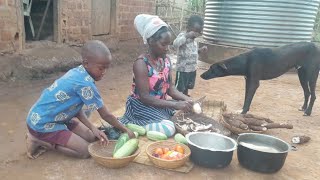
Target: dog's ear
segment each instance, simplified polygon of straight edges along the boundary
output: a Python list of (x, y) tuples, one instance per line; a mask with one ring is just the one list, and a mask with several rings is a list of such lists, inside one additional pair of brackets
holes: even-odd
[(218, 65), (222, 68), (226, 70), (227, 70), (227, 68), (225, 64), (223, 63), (219, 63)]

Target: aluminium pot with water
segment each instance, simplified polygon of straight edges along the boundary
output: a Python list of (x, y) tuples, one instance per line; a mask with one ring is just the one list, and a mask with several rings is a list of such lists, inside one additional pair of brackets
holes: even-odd
[(237, 153), (239, 163), (244, 167), (251, 170), (264, 173), (273, 173), (279, 171), (283, 166), (285, 162), (288, 152), (296, 149), (284, 141), (278, 138), (269, 135), (253, 133), (244, 133), (240, 134), (237, 140), (238, 144)]
[(187, 134), (186, 137), (191, 153), (190, 159), (196, 164), (204, 167), (213, 168), (222, 168), (228, 166), (232, 160), (233, 152), (237, 147), (236, 141), (226, 136), (219, 134), (215, 133), (203, 132), (193, 132)]

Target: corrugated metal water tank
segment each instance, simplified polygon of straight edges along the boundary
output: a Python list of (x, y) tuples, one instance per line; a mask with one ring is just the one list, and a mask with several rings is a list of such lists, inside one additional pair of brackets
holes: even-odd
[(203, 35), (205, 40), (215, 43), (243, 47), (273, 47), (300, 41), (310, 41), (312, 36), (313, 28), (320, 0), (238, 0), (207, 0), (205, 14), (205, 22)]

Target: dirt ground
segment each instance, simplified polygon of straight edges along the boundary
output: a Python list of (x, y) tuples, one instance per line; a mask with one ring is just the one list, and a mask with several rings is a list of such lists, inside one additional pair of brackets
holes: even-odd
[[(0, 83), (0, 113), (1, 117), (0, 126), (0, 179), (113, 179), (117, 178), (122, 179), (223, 179), (259, 179), (263, 180), (272, 179), (286, 179), (290, 180), (317, 179), (320, 175), (320, 157), (319, 153), (320, 145), (320, 101), (316, 100), (312, 117), (303, 117), (298, 108), (302, 105), (303, 94), (296, 74), (287, 74), (276, 79), (262, 82), (256, 94), (251, 107), (251, 113), (269, 117), (277, 122), (286, 122), (294, 124), (294, 130), (273, 130), (268, 133), (289, 142), (293, 135), (302, 134), (311, 136), (312, 140), (307, 144), (298, 146), (298, 151), (289, 153), (284, 166), (277, 174), (260, 174), (245, 169), (239, 165), (235, 152), (230, 166), (223, 169), (208, 169), (196, 166), (189, 174), (178, 173), (133, 163), (126, 168), (115, 170), (102, 167), (96, 164), (92, 159), (80, 160), (68, 157), (52, 152), (48, 152), (35, 160), (29, 160), (26, 155), (25, 138), (26, 127), (25, 118), (30, 108), (40, 95), (42, 89), (50, 85), (58, 75), (41, 80), (23, 81), (18, 81), (11, 83)], [(242, 109), (244, 94), (244, 77), (228, 77), (205, 81), (198, 77), (195, 90), (190, 94), (194, 97), (206, 95), (208, 99), (223, 100), (228, 106), (229, 112)], [(130, 91), (131, 75), (131, 62), (112, 67), (103, 80), (97, 83), (106, 104), (109, 109), (117, 115), (121, 115), (124, 110), (125, 100)], [(96, 123), (98, 117), (95, 113), (91, 118)], [(319, 80), (317, 86), (317, 94), (320, 95)], [(199, 76), (202, 70), (198, 71)]]

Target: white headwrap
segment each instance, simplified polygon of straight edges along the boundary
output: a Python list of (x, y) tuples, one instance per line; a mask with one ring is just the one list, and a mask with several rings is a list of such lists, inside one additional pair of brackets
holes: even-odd
[(134, 21), (134, 25), (137, 30), (142, 37), (145, 45), (146, 43), (147, 45), (147, 39), (149, 38), (157, 32), (160, 28), (165, 26), (168, 27), (168, 25), (157, 16), (145, 14), (141, 14), (136, 16)]

